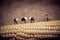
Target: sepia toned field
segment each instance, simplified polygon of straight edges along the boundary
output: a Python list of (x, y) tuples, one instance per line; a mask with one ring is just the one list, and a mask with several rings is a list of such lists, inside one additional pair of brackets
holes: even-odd
[(8, 40), (38, 40), (40, 37), (40, 39), (44, 38), (42, 39), (47, 38), (54, 38), (58, 37), (59, 39), (60, 35), (60, 20), (56, 20), (58, 21), (50, 21), (46, 22), (48, 21), (44, 22), (40, 22), (32, 23), (20, 24), (12, 25), (8, 25), (0, 27), (0, 36), (4, 38), (11, 38)]
[[(0, 0), (0, 40), (57, 40), (55, 39), (60, 40), (60, 0)], [(27, 23), (21, 22), (21, 18), (23, 17), (27, 17)], [(34, 22), (36, 23), (30, 23), (30, 20), (29, 19), (31, 16), (34, 17), (35, 21)], [(17, 24), (14, 24), (14, 18), (18, 18)], [(51, 20), (49, 21), (47, 21), (47, 18)], [(48, 16), (45, 15), (48, 14)]]

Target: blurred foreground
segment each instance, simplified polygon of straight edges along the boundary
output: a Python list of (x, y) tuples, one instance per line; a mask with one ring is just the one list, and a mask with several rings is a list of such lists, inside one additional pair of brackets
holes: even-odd
[(58, 21), (52, 21), (44, 22), (30, 23), (23, 24), (9, 25), (0, 27), (0, 39), (3, 40), (56, 40), (60, 39), (60, 20), (56, 20)]

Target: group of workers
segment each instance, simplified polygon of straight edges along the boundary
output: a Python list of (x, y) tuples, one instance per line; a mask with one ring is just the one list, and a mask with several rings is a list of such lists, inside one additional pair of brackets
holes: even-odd
[[(19, 20), (21, 20), (21, 22), (27, 23), (27, 17), (23, 17)], [(36, 20), (35, 19), (34, 17), (29, 17), (30, 23), (32, 23)], [(18, 18), (14, 18), (14, 24), (17, 24)]]
[[(27, 23), (27, 17), (23, 17), (19, 20), (21, 20), (21, 22)], [(31, 22), (32, 24), (35, 20), (35, 18), (33, 17), (29, 17), (30, 24)], [(49, 19), (48, 14), (44, 15), (46, 16), (46, 20), (49, 21), (50, 21), (50, 17)], [(18, 18), (14, 18), (14, 24), (17, 24)]]

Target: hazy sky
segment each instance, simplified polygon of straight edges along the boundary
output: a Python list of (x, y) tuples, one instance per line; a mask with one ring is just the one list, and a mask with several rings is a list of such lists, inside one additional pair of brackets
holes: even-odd
[(60, 0), (0, 0), (0, 25), (4, 25), (13, 24), (13, 18), (16, 17), (20, 19), (20, 17), (25, 16), (29, 18), (30, 16), (34, 16), (36, 18), (36, 22), (43, 21), (45, 21), (44, 16), (45, 18), (45, 13), (48, 13), (51, 20), (60, 20)]

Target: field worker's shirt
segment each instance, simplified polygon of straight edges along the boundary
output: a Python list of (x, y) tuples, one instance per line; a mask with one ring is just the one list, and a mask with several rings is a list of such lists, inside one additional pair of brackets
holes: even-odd
[(29, 19), (30, 21), (32, 17), (29, 17)]
[(27, 18), (25, 16), (24, 18), (27, 20)]
[(18, 18), (16, 18), (16, 21), (18, 21)]

